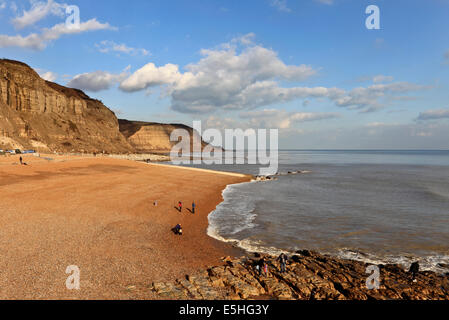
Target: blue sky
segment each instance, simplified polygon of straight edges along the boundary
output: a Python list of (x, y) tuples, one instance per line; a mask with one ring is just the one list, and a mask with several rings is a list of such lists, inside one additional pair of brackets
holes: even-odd
[[(160, 122), (180, 122), (191, 125), (193, 120), (203, 120), (203, 127), (226, 128), (279, 128), (281, 148), (346, 148), (449, 149), (449, 0), (396, 0), (382, 1), (340, 0), (176, 1), (172, 0), (160, 1), (12, 1), (0, 0), (0, 56), (26, 62), (47, 79), (84, 90), (91, 96), (100, 99), (121, 118)], [(366, 7), (374, 4), (380, 8), (380, 30), (369, 30), (365, 27)], [(76, 5), (80, 11), (81, 27), (75, 30), (65, 31), (67, 5)]]

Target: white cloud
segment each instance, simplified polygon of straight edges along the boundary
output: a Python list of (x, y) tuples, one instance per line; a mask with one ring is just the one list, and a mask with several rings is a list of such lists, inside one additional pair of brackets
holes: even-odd
[(117, 84), (125, 79), (129, 75), (125, 71), (119, 74), (115, 74), (102, 71), (98, 71), (76, 75), (72, 80), (67, 83), (67, 86), (70, 87), (88, 91), (95, 92), (106, 90)]
[(138, 48), (128, 47), (127, 45), (123, 44), (118, 44), (113, 41), (105, 40), (95, 45), (100, 52), (105, 53), (114, 52), (127, 54), (132, 55), (138, 55), (147, 56), (151, 53), (147, 50), (142, 48)]
[(371, 112), (386, 107), (382, 100), (387, 101), (399, 97), (405, 97), (400, 95), (405, 93), (423, 90), (430, 88), (429, 86), (425, 86), (404, 82), (394, 82), (396, 83), (382, 84), (376, 84), (365, 88), (365, 87), (354, 88), (344, 95), (336, 99), (335, 102), (338, 106), (351, 108), (354, 109), (359, 109), (363, 112)]
[(177, 65), (167, 64), (161, 67), (156, 67), (153, 63), (149, 63), (138, 70), (134, 73), (128, 78), (121, 83), (120, 87), (123, 91), (130, 92), (138, 91), (146, 89), (150, 87), (162, 85), (167, 84), (174, 84), (183, 77), (179, 72), (179, 69)]
[(357, 81), (360, 82), (366, 82), (371, 81), (369, 82), (378, 83), (391, 82), (395, 79), (394, 78), (393, 76), (380, 75), (377, 75), (373, 76), (363, 76), (358, 78)]
[(273, 109), (263, 109), (265, 110), (244, 112), (240, 114), (240, 117), (244, 119), (250, 119), (250, 126), (260, 128), (269, 128), (290, 129), (294, 124), (302, 122), (316, 121), (330, 119), (334, 119), (340, 117), (340, 115), (336, 113), (327, 113), (319, 112), (315, 113), (303, 112), (288, 112), (283, 110)]
[(30, 10), (26, 11), (24, 10), (21, 16), (19, 16), (11, 20), (13, 24), (17, 29), (22, 29), (28, 26), (32, 25), (50, 15), (55, 15), (63, 18), (65, 8), (69, 5), (65, 4), (60, 4), (52, 0), (48, 0), (47, 2), (35, 1), (31, 1), (31, 6)]
[[(275, 101), (292, 99), (296, 95), (306, 95), (306, 92), (321, 94), (329, 94), (328, 89), (323, 88), (293, 90), (281, 88), (277, 85), (277, 80), (294, 81), (302, 81), (317, 73), (312, 67), (305, 65), (287, 65), (282, 62), (274, 51), (260, 46), (251, 44), (253, 36), (249, 34), (222, 45), (220, 49), (200, 51), (203, 57), (199, 62), (186, 65), (186, 73), (181, 73), (177, 65), (169, 64), (157, 68), (152, 62), (138, 70), (121, 84), (120, 88), (124, 91), (131, 92), (145, 89), (152, 86), (163, 85), (168, 85), (173, 104), (173, 109), (183, 112), (195, 112), (210, 111), (221, 108), (228, 109), (242, 109), (270, 104)], [(237, 50), (237, 43), (245, 45), (242, 51)], [(261, 95), (265, 97), (258, 97), (253, 94)], [(271, 94), (267, 94), (265, 90), (269, 90)]]
[(42, 79), (43, 77), (43, 79), (48, 81), (53, 82), (58, 78), (58, 75), (56, 73), (48, 71), (49, 72), (45, 72), (41, 74), (40, 75)]
[(441, 109), (437, 110), (431, 110), (425, 111), (420, 113), (417, 119), (418, 120), (436, 120), (440, 119), (449, 118), (449, 109)]
[(372, 78), (372, 81), (375, 83), (390, 82), (394, 80), (394, 78), (393, 76), (377, 75)]
[(11, 36), (7, 35), (0, 35), (0, 48), (11, 47), (16, 47), (27, 48), (37, 50), (43, 50), (49, 43), (58, 39), (62, 36), (65, 35), (77, 34), (91, 31), (104, 30), (117, 30), (108, 23), (100, 23), (94, 18), (80, 24), (79, 28), (67, 28), (64, 22), (49, 28), (44, 28), (40, 34), (34, 33), (24, 37), (20, 35)]
[(298, 86), (280, 87), (280, 81), (289, 82), (297, 82), (305, 80), (318, 73), (315, 69), (307, 65), (286, 65), (273, 50), (265, 48), (254, 43), (254, 34), (247, 34), (215, 48), (201, 51), (202, 57), (198, 62), (189, 64), (185, 68), (186, 72), (181, 72), (178, 66), (173, 64), (168, 64), (158, 67), (153, 63), (149, 63), (136, 71), (120, 84), (120, 90), (127, 92), (133, 92), (148, 89), (155, 86), (166, 86), (166, 91), (172, 100), (171, 109), (183, 113), (208, 113), (220, 110), (245, 110), (268, 106), (279, 103), (284, 103), (299, 99), (304, 99), (308, 101), (315, 98), (327, 98), (338, 106), (368, 112), (375, 111), (382, 108), (395, 99), (407, 99), (406, 93), (427, 89), (428, 87), (405, 82), (379, 83), (381, 81), (392, 81), (394, 77), (379, 75), (371, 79), (377, 83), (366, 87), (359, 87), (348, 90), (332, 87), (302, 87)]
[(6, 2), (2, 1), (1, 3), (0, 1), (0, 10), (2, 10), (6, 8)]
[(287, 6), (287, 0), (271, 0), (271, 6), (275, 7), (280, 11), (285, 12), (289, 12), (293, 11)]
[(248, 124), (245, 124), (233, 118), (227, 117), (210, 115), (203, 123), (205, 128), (214, 128), (219, 130), (223, 130), (233, 128), (240, 128), (244, 129), (249, 128)]
[(321, 4), (332, 5), (334, 2), (334, 0), (315, 0), (318, 2), (323, 3)]
[(325, 113), (319, 112), (315, 113), (295, 112), (289, 112), (284, 110), (272, 109), (264, 109), (264, 110), (244, 112), (240, 113), (238, 118), (210, 115), (203, 122), (205, 128), (214, 128), (222, 131), (226, 129), (235, 128), (240, 128), (244, 130), (249, 129), (263, 128), (270, 129), (281, 129), (280, 134), (284, 135), (294, 132), (303, 131), (297, 125), (304, 122), (326, 120), (334, 119), (341, 116), (337, 113)]

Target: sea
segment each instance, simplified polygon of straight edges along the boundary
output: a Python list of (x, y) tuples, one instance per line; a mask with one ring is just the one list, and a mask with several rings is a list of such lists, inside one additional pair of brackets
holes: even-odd
[[(250, 252), (262, 252), (272, 254), (283, 252), (292, 254), (296, 251), (306, 249), (342, 258), (353, 259), (375, 264), (396, 263), (408, 268), (412, 262), (418, 261), (422, 270), (430, 270), (440, 273), (449, 273), (449, 151), (385, 150), (280, 150), (278, 173), (271, 181), (256, 181), (228, 186), (223, 192), (224, 201), (209, 216), (208, 234), (219, 240), (232, 243)], [(197, 167), (258, 175), (260, 166), (244, 164), (224, 165), (193, 165)]]

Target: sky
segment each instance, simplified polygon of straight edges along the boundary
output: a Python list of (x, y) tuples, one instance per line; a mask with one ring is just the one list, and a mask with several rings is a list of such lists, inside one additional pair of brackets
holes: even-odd
[[(284, 149), (449, 149), (449, 0), (250, 0), (128, 1), (0, 0), (0, 57), (23, 61), (31, 66), (45, 79), (83, 90), (92, 97), (99, 99), (120, 118), (153, 122), (182, 123), (192, 126), (193, 120), (201, 120), (203, 128), (232, 129), (279, 129), (279, 146)], [(365, 10), (372, 4), (379, 8), (379, 29), (367, 29), (366, 22), (374, 12)], [(73, 6), (79, 9), (80, 24), (73, 26), (75, 11)]]

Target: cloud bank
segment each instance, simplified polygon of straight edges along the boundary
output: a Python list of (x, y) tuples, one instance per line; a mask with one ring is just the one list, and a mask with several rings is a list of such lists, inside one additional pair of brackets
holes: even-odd
[(75, 76), (72, 80), (67, 83), (67, 86), (87, 91), (96, 92), (109, 89), (113, 86), (122, 81), (129, 75), (125, 72), (118, 74), (113, 74), (108, 72), (102, 71), (94, 71), (96, 72), (86, 73), (80, 74)]
[(21, 16), (16, 17), (11, 20), (16, 29), (22, 29), (26, 27), (30, 26), (45, 18), (49, 15), (55, 15), (60, 17), (64, 17), (65, 9), (69, 6), (66, 4), (60, 4), (52, 0), (48, 0), (47, 3), (38, 1), (36, 2), (31, 2), (31, 7), (29, 11), (24, 10)]
[(317, 70), (309, 65), (286, 65), (273, 50), (253, 43), (254, 34), (248, 34), (235, 39), (214, 49), (201, 50), (202, 57), (198, 62), (187, 65), (184, 73), (180, 70), (178, 65), (172, 64), (157, 66), (151, 62), (136, 71), (120, 84), (120, 89), (125, 92), (135, 92), (157, 86), (165, 86), (167, 94), (171, 97), (173, 110), (183, 113), (209, 113), (219, 110), (241, 110), (258, 108), (303, 99), (326, 98), (339, 107), (358, 110), (362, 112), (372, 112), (386, 107), (388, 103), (396, 99), (405, 99), (408, 93), (427, 89), (428, 87), (406, 82), (399, 82), (381, 83), (395, 80), (390, 76), (379, 75), (371, 78), (374, 84), (367, 87), (359, 87), (348, 90), (332, 87), (281, 86), (281, 83), (298, 83), (304, 81), (317, 74)]
[[(25, 36), (20, 34), (12, 35), (0, 34), (0, 48), (16, 47), (37, 50), (43, 50), (52, 42), (57, 40), (64, 35), (70, 35), (79, 34), (92, 31), (105, 30), (118, 30), (108, 23), (101, 23), (94, 18), (79, 24), (79, 28), (70, 28), (66, 26), (65, 22), (57, 24), (49, 28), (43, 28), (38, 32), (31, 33)], [(22, 14), (15, 17), (11, 21), (16, 29), (22, 29), (33, 25), (50, 15), (58, 16), (63, 18), (65, 14), (65, 10), (69, 5), (58, 3), (52, 0), (48, 0), (47, 2), (31, 1), (31, 8), (28, 10), (24, 10)], [(11, 10), (17, 12), (17, 7), (14, 2), (11, 2)]]
[(422, 121), (431, 120), (435, 120), (449, 118), (449, 109), (441, 109), (437, 110), (431, 110), (425, 111), (420, 113), (417, 119), (418, 120), (424, 120)]
[(151, 53), (147, 50), (142, 48), (136, 48), (130, 47), (124, 44), (118, 44), (113, 41), (105, 40), (99, 43), (95, 44), (95, 46), (98, 50), (99, 52), (106, 53), (115, 52), (121, 54), (126, 54), (134, 56), (137, 55), (147, 56)]

